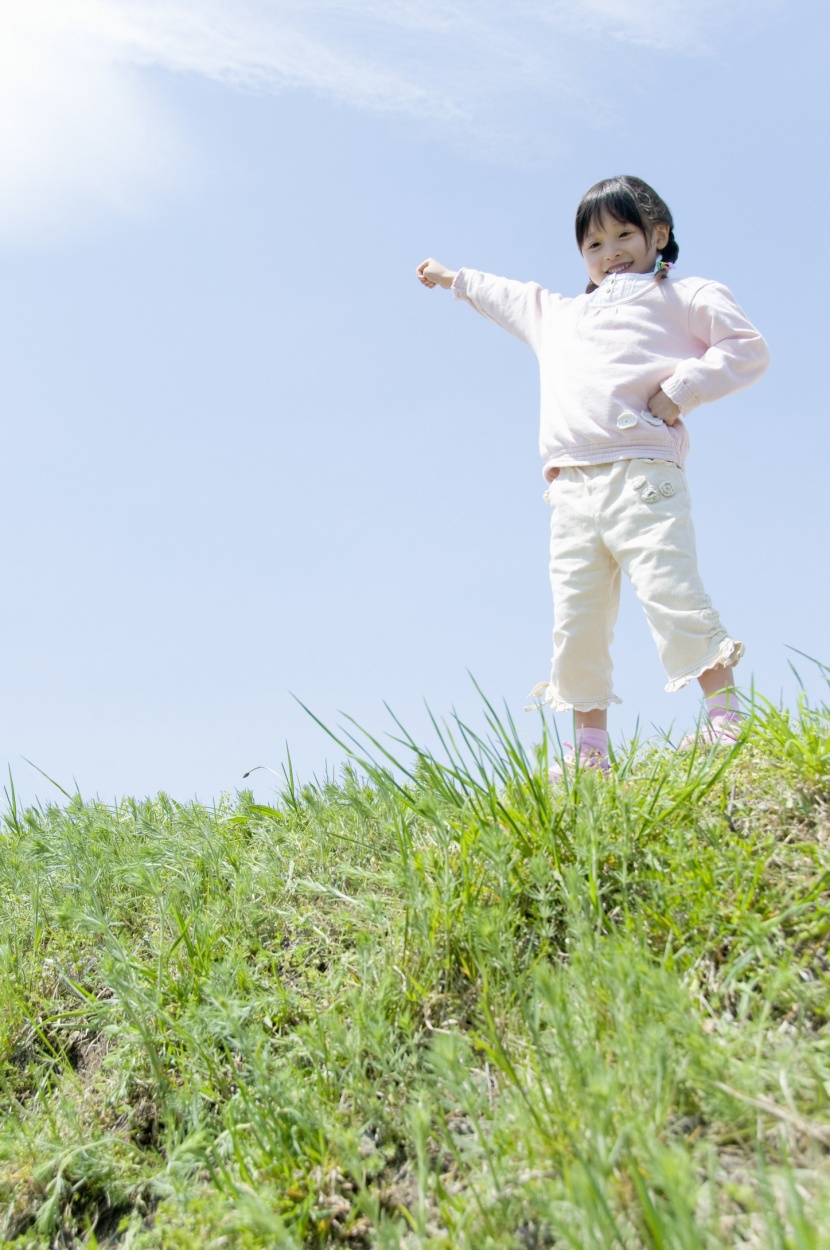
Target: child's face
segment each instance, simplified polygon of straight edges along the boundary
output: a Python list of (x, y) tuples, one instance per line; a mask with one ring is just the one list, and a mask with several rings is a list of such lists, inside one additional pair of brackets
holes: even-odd
[(622, 222), (605, 214), (599, 222), (594, 224), (584, 238), (581, 250), (592, 282), (599, 286), (608, 274), (616, 272), (646, 273), (653, 271), (658, 253), (668, 242), (669, 228), (657, 223), (649, 240), (641, 229), (628, 222)]

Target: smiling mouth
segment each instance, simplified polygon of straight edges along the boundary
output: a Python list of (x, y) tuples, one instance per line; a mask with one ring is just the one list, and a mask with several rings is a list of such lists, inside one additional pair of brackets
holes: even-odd
[(629, 270), (633, 262), (625, 262), (625, 263), (609, 267), (605, 274), (612, 274), (625, 272)]

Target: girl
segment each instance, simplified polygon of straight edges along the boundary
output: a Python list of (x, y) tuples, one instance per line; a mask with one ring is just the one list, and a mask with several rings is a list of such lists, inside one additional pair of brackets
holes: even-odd
[(541, 379), (541, 451), (552, 513), (550, 569), (554, 603), (554, 649), (551, 678), (532, 692), (555, 711), (574, 710), (577, 754), (582, 764), (607, 771), (607, 708), (614, 702), (610, 648), (618, 608), (621, 570), (629, 576), (641, 602), (668, 677), (667, 691), (676, 691), (696, 677), (705, 693), (709, 722), (703, 736), (710, 742), (733, 740), (739, 716), (732, 673), (745, 648), (725, 630), (699, 578), (684, 468), (689, 442), (683, 418), (695, 408), (752, 384), (765, 372), (769, 357), (763, 340), (724, 285), (671, 272), (678, 253), (670, 209), (651, 187), (636, 177), (622, 176), (600, 181), (585, 194), (576, 213), (576, 238), (590, 276), (585, 294), (572, 298), (467, 268), (452, 271), (430, 258), (416, 269), (423, 286), (446, 288), (530, 346), (538, 356)]

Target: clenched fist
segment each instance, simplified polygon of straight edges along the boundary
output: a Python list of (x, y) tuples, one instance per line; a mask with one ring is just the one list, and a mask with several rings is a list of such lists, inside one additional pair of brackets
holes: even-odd
[(680, 408), (660, 389), (649, 399), (648, 408), (654, 416), (659, 418), (667, 425), (674, 425), (680, 414)]
[(416, 271), (419, 281), (428, 288), (433, 288), (437, 285), (447, 289), (451, 287), (457, 273), (448, 269), (432, 257), (419, 264)]

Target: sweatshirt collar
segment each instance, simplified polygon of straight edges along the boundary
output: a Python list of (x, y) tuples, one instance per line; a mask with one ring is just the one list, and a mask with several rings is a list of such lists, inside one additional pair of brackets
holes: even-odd
[(594, 306), (613, 303), (630, 298), (642, 293), (654, 281), (655, 270), (644, 273), (631, 272), (615, 273), (608, 274), (590, 296), (591, 302)]

